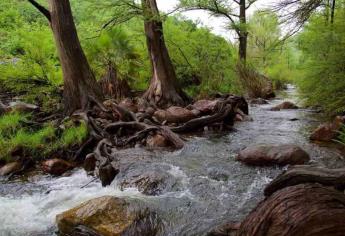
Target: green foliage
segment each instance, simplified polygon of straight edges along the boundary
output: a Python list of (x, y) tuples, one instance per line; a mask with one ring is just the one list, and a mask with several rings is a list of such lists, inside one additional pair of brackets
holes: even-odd
[(48, 123), (40, 128), (34, 128), (26, 124), (31, 115), (26, 114), (15, 113), (10, 113), (0, 117), (0, 159), (10, 161), (12, 152), (20, 149), (24, 156), (39, 159), (45, 158), (57, 150), (64, 150), (72, 147), (75, 145), (79, 145), (85, 140), (88, 135), (88, 130), (86, 124), (82, 123), (77, 125), (72, 122), (68, 122), (65, 124), (65, 128), (62, 132), (58, 132), (58, 129)]
[(75, 124), (70, 123), (66, 129), (63, 132), (60, 139), (60, 146), (66, 148), (74, 145), (78, 145), (82, 144), (82, 143), (88, 135), (88, 131), (87, 127), (85, 123), (82, 123), (77, 126), (73, 125)]
[(300, 77), (296, 79), (302, 93), (308, 105), (316, 106), (320, 107), (330, 114), (345, 113), (345, 82), (344, 78), (345, 68), (345, 30), (345, 8), (343, 4), (338, 4), (339, 7), (336, 10), (335, 24), (327, 23), (323, 14), (319, 13), (314, 15), (310, 22), (305, 28), (299, 38), (299, 48), (303, 52), (300, 65)]
[(345, 125), (344, 125), (339, 132), (339, 134), (338, 138), (339, 142), (343, 144), (344, 146), (345, 144)]
[(293, 42), (289, 41), (281, 42), (281, 32), (278, 17), (273, 11), (256, 11), (250, 19), (248, 23), (249, 36), (248, 39), (248, 60), (250, 64), (254, 65), (256, 70), (263, 74), (267, 75), (274, 85), (275, 89), (282, 89), (286, 83), (290, 83), (295, 75), (293, 70), (297, 62), (297, 58), (298, 54), (297, 50), (294, 50), (295, 46)]

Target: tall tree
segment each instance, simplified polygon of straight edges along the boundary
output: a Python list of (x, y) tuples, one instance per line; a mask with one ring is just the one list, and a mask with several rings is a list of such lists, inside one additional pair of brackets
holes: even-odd
[(114, 0), (111, 6), (116, 6), (116, 10), (113, 17), (108, 22), (104, 24), (103, 28), (113, 26), (117, 24), (125, 22), (135, 17), (143, 17), (144, 23), (144, 30), (146, 38), (148, 52), (152, 70), (152, 76), (149, 87), (143, 96), (143, 98), (159, 107), (167, 107), (173, 105), (184, 105), (188, 103), (189, 99), (182, 89), (178, 82), (174, 67), (168, 52), (165, 42), (163, 30), (163, 23), (157, 5), (156, 0), (142, 0), (139, 4), (137, 0)]
[(144, 98), (153, 103), (161, 107), (166, 107), (172, 105), (185, 105), (189, 100), (186, 94), (182, 90), (178, 83), (175, 71), (165, 43), (163, 31), (163, 24), (159, 14), (159, 11), (157, 5), (156, 0), (142, 0), (142, 5), (144, 20), (144, 25), (148, 51), (152, 68), (152, 77), (149, 88), (144, 94)]
[(186, 10), (205, 10), (209, 12), (213, 15), (219, 17), (223, 17), (230, 21), (231, 27), (235, 31), (238, 36), (239, 44), (239, 56), (240, 60), (244, 63), (246, 62), (247, 54), (248, 31), (246, 26), (247, 22), (247, 11), (251, 6), (253, 4), (259, 0), (180, 0), (181, 6), (183, 8)]
[(36, 8), (48, 19), (53, 33), (62, 68), (64, 83), (64, 106), (66, 114), (71, 114), (76, 110), (85, 108), (91, 97), (94, 99), (101, 99), (102, 95), (100, 87), (97, 82), (84, 53), (80, 44), (75, 25), (69, 0), (49, 0), (49, 4), (50, 10), (47, 9), (34, 0), (27, 0)]

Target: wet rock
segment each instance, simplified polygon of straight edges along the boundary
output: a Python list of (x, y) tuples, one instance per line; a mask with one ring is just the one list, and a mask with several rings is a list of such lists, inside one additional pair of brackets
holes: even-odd
[(303, 184), (285, 188), (276, 192), (268, 198), (260, 203), (245, 219), (242, 223), (236, 235), (241, 236), (331, 236), (339, 236), (344, 235), (345, 229), (344, 218), (345, 220), (345, 197), (344, 193), (339, 191), (316, 184)]
[(203, 114), (208, 114), (213, 113), (214, 110), (217, 105), (218, 101), (219, 100), (200, 100), (196, 102), (192, 105), (192, 108), (198, 110)]
[(57, 215), (56, 219), (59, 231), (64, 235), (79, 235), (75, 233), (82, 228), (92, 233), (104, 236), (129, 235), (154, 236), (159, 232), (161, 224), (156, 214), (147, 209), (141, 210), (134, 206), (129, 202), (123, 199), (110, 196), (105, 196), (88, 201), (72, 209)]
[(126, 174), (126, 175), (119, 178), (119, 182), (122, 189), (132, 187), (138, 188), (140, 192), (146, 195), (150, 195), (152, 196), (159, 195), (170, 190), (175, 183), (175, 179), (169, 174), (160, 170), (155, 169), (151, 170), (147, 170), (143, 172), (139, 170), (135, 170)]
[(116, 162), (113, 162), (113, 163), (105, 165), (98, 167), (97, 174), (99, 177), (101, 181), (103, 187), (110, 185), (115, 178), (119, 171), (118, 167), (116, 166)]
[(66, 161), (61, 159), (56, 158), (54, 159), (47, 160), (43, 162), (42, 163), (42, 170), (47, 173), (58, 176), (63, 174), (69, 170), (73, 169), (74, 167), (74, 165)]
[(310, 139), (316, 141), (321, 141), (328, 142), (332, 141), (337, 138), (338, 134), (338, 132), (342, 126), (345, 122), (345, 117), (337, 116), (334, 121), (330, 123), (326, 123), (322, 124), (311, 134)]
[(283, 166), (288, 164), (293, 165), (303, 164), (309, 161), (310, 158), (308, 153), (307, 153), (302, 149), (298, 146), (294, 145), (287, 144), (283, 145), (263, 145), (251, 146), (241, 151), (236, 159), (248, 165), (260, 166), (277, 165)]
[(183, 123), (195, 118), (196, 118), (195, 114), (191, 111), (185, 108), (173, 106), (165, 110), (158, 110), (154, 113), (154, 117), (159, 121), (162, 122), (166, 121), (169, 123)]
[(175, 170), (171, 166), (159, 163), (155, 164), (151, 162), (142, 161), (138, 162), (128, 162), (123, 160), (121, 166), (121, 170), (119, 174), (116, 178), (117, 182), (122, 189), (127, 188), (136, 188), (142, 193), (146, 195), (159, 195), (168, 192), (181, 190), (179, 188), (184, 186), (180, 184), (184, 181), (182, 176), (179, 176), (180, 173), (176, 173), (177, 177), (175, 175)]
[(12, 162), (5, 165), (0, 168), (0, 176), (4, 176), (9, 175), (16, 172), (20, 171), (23, 167), (23, 163), (18, 161), (19, 162)]
[(278, 111), (288, 109), (298, 109), (299, 107), (293, 103), (288, 101), (286, 101), (270, 109), (273, 111)]
[(148, 147), (153, 148), (165, 147), (169, 146), (169, 142), (168, 141), (165, 137), (159, 134), (156, 134), (156, 135), (148, 137), (146, 143)]
[(88, 155), (87, 155), (85, 159), (83, 164), (83, 168), (84, 168), (86, 172), (91, 172), (95, 170), (96, 166), (97, 159), (96, 158), (94, 154), (93, 153)]
[(211, 167), (207, 169), (207, 173), (210, 178), (219, 181), (227, 181), (229, 178), (230, 173), (229, 173), (220, 166), (216, 166), (218, 167)]
[(136, 104), (133, 100), (134, 99), (127, 98), (123, 100), (119, 103), (119, 107), (120, 106), (130, 111), (135, 113), (138, 112), (138, 108)]
[(8, 108), (13, 111), (22, 112), (34, 112), (39, 110), (39, 107), (35, 105), (22, 102), (18, 101), (16, 102), (10, 102)]
[(249, 102), (252, 104), (261, 105), (268, 104), (268, 101), (262, 98), (255, 98), (257, 99), (253, 99)]

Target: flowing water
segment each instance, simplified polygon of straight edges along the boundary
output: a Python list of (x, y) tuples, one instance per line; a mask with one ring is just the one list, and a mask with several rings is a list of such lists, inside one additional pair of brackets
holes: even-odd
[[(164, 223), (164, 231), (161, 235), (204, 235), (217, 226), (229, 221), (235, 221), (243, 219), (263, 197), (263, 188), (282, 171), (282, 168), (274, 167), (255, 168), (246, 166), (235, 161), (236, 153), (250, 144), (297, 144), (304, 148), (312, 157), (311, 163), (334, 168), (345, 166), (341, 153), (337, 148), (329, 146), (321, 146), (309, 142), (307, 137), (311, 129), (319, 123), (318, 113), (306, 109), (277, 111), (269, 111), (270, 107), (282, 102), (282, 99), (274, 99), (267, 105), (250, 106), (250, 113), (253, 121), (237, 123), (235, 131), (228, 134), (206, 134), (202, 137), (190, 137), (184, 148), (175, 152), (150, 151), (139, 148), (121, 151), (121, 172), (110, 187), (102, 188), (99, 182), (94, 182), (82, 188), (94, 178), (87, 176), (83, 170), (75, 170), (70, 176), (55, 178), (44, 175), (37, 175), (29, 177), (25, 180), (15, 180), (11, 182), (0, 180), (0, 236), (24, 236), (55, 235), (56, 228), (55, 221), (56, 215), (87, 200), (101, 196), (110, 195), (136, 201), (157, 212)], [(153, 172), (164, 177), (162, 192), (159, 196), (146, 196), (142, 194), (136, 188), (120, 189), (119, 184), (122, 180), (132, 176)], [(297, 102), (295, 88), (291, 85), (282, 96), (291, 101)]]

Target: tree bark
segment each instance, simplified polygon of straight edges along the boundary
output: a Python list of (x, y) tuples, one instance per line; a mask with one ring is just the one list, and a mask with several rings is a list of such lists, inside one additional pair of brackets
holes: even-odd
[(58, 52), (63, 73), (64, 87), (64, 106), (65, 112), (68, 116), (77, 110), (86, 108), (90, 97), (97, 100), (102, 98), (102, 93), (100, 87), (97, 82), (81, 47), (74, 22), (71, 8), (69, 0), (49, 0), (50, 12), (34, 0), (27, 0), (36, 8), (49, 20), (54, 36)]
[(240, 0), (240, 13), (239, 17), (240, 21), (240, 29), (238, 30), (239, 38), (239, 57), (241, 61), (245, 64), (246, 63), (247, 53), (247, 43), (248, 33), (246, 29), (245, 30), (246, 18), (246, 0)]
[(270, 196), (275, 192), (287, 187), (296, 185), (300, 184), (313, 183), (318, 183), (327, 186), (331, 186), (336, 188), (342, 191), (345, 189), (345, 168), (339, 169), (329, 169), (320, 167), (316, 167), (308, 166), (300, 165), (302, 166), (294, 166), (293, 168), (289, 169), (280, 175), (269, 184), (264, 190), (265, 196)]
[(163, 30), (163, 24), (160, 18), (156, 0), (142, 0), (142, 5), (144, 13), (144, 22), (148, 51), (151, 63), (152, 71), (152, 77), (149, 88), (143, 96), (148, 101), (160, 107), (168, 107), (172, 105), (185, 105), (189, 102), (189, 98), (182, 90), (178, 83), (175, 71), (166, 46), (165, 44)]
[(101, 89), (96, 80), (80, 44), (73, 18), (69, 0), (49, 0), (51, 11), (51, 26), (55, 39), (61, 63), (64, 80), (64, 100), (65, 110), (67, 114), (70, 114), (76, 110), (85, 108), (88, 103), (90, 95), (96, 99), (101, 99), (102, 97)]
[(331, 23), (333, 26), (334, 21), (335, 13), (336, 0), (332, 0), (331, 13)]

